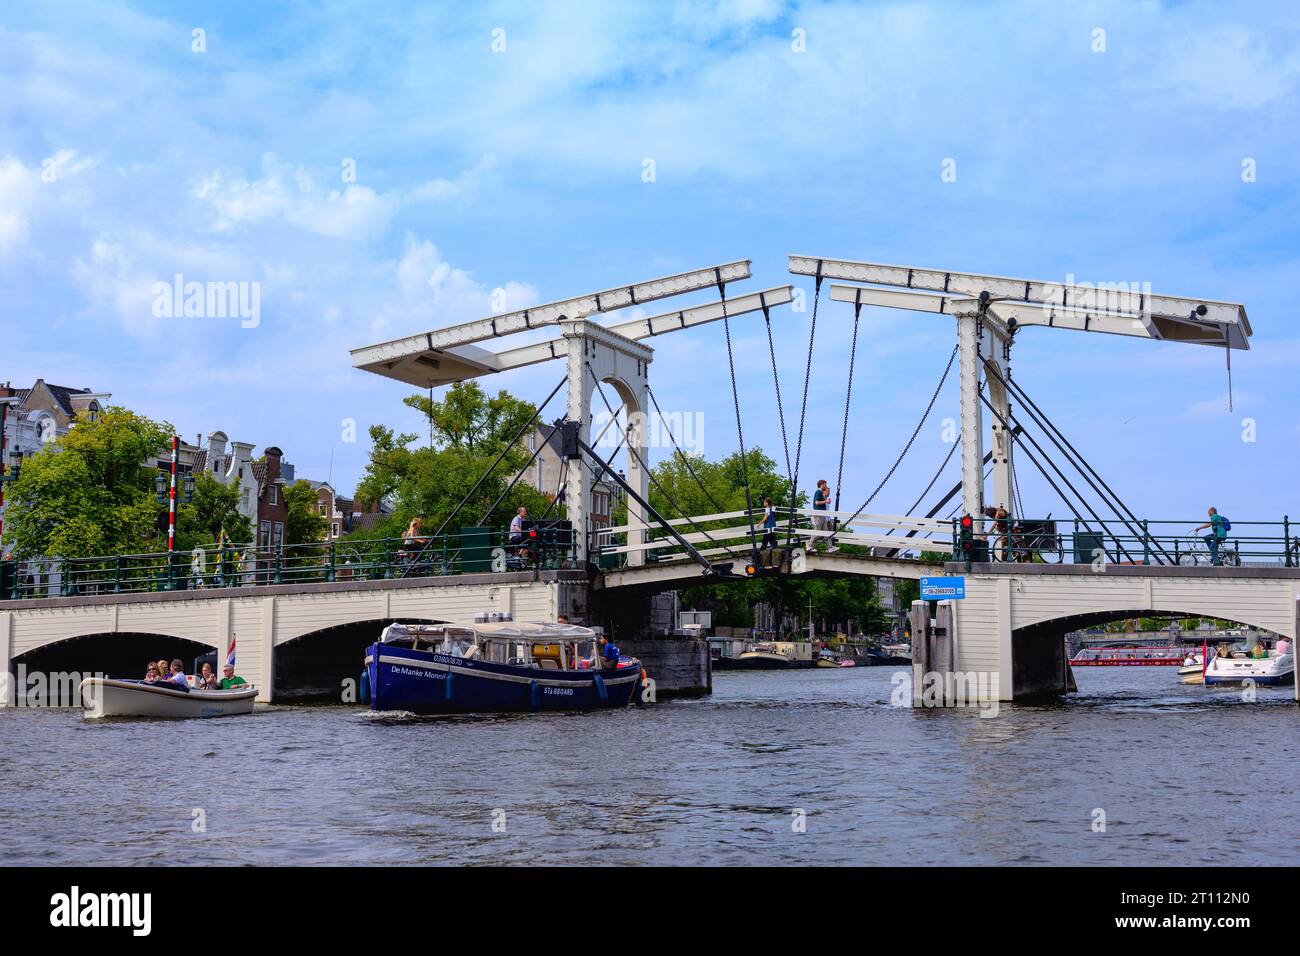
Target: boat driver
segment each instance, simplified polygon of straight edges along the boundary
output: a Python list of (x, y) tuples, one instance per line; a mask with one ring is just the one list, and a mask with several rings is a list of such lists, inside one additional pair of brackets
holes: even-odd
[(598, 638), (598, 648), (603, 667), (609, 669), (617, 669), (621, 657), (621, 653), (618, 647), (611, 642), (603, 633)]

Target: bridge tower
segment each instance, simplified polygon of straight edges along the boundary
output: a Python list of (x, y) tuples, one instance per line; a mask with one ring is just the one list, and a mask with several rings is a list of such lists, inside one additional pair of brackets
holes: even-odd
[[(647, 433), (649, 385), (648, 370), (654, 351), (643, 341), (655, 336), (773, 308), (793, 301), (793, 287), (785, 285), (731, 297), (726, 295), (727, 284), (750, 277), (750, 260), (738, 260), (679, 274), (585, 294), (352, 350), (353, 366), (426, 389), (559, 359), (566, 361), (566, 418), (580, 423), (582, 440), (591, 445), (593, 406), (626, 422), (622, 445), (629, 449), (626, 481), (645, 500), (649, 490)], [(598, 476), (590, 462), (570, 462), (565, 489), (565, 509), (575, 531), (579, 560), (588, 556), (591, 486)], [(638, 315), (643, 304), (699, 290), (717, 290), (718, 299), (651, 316)], [(559, 336), (494, 352), (477, 344), (550, 327), (559, 327)], [(644, 542), (647, 519), (637, 502), (629, 500), (629, 547)], [(623, 407), (604, 408), (609, 384)], [(636, 565), (644, 560), (644, 551), (630, 550), (628, 562)], [(602, 313), (618, 316), (610, 325), (597, 322), (593, 317)]]
[(956, 319), (959, 356), (963, 510), (979, 519), (985, 503), (983, 410), (988, 407), (992, 421), (993, 502), (1013, 514), (1014, 458), (1010, 397), (1005, 383), (1011, 381), (1011, 352), (1016, 333), (1029, 325), (1248, 350), (1251, 329), (1243, 306), (1235, 303), (1151, 294), (1148, 283), (1058, 283), (925, 268), (793, 255), (789, 257), (790, 273), (860, 283), (856, 285), (831, 283), (831, 300), (947, 315)]

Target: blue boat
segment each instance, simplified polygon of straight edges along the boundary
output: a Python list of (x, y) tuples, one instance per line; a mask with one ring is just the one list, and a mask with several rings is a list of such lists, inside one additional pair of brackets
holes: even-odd
[(374, 711), (404, 711), (422, 714), (485, 712), (580, 711), (626, 707), (641, 687), (644, 675), (639, 659), (623, 657), (614, 668), (595, 652), (595, 631), (574, 625), (500, 621), (487, 623), (422, 625), (395, 623), (385, 628), (379, 641), (367, 647), (360, 696)]

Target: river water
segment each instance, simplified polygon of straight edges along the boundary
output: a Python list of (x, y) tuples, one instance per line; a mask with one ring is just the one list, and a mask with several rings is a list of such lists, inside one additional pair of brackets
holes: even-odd
[(77, 710), (0, 708), (0, 842), (6, 864), (799, 864), (1273, 864), (1294, 850), (1293, 812), (1300, 716), (1290, 688), (1261, 690), (1253, 703), (1234, 691), (1180, 685), (1172, 668), (1077, 668), (1080, 693), (1050, 706), (1002, 706), (993, 718), (972, 711), (922, 712), (890, 705), (894, 668), (718, 673), (712, 697), (594, 714), (426, 718), (376, 717), (355, 706), (269, 706), (243, 718), (188, 721), (84, 721)]

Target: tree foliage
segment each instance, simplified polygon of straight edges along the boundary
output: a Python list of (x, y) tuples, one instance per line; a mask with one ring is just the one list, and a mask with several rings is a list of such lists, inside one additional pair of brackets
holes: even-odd
[(103, 409), (95, 420), (78, 420), (66, 436), (23, 462), (19, 479), (8, 488), (4, 540), (19, 558), (46, 555), (72, 558), (118, 553), (136, 553), (144, 550), (155, 533), (159, 508), (155, 498), (152, 472), (144, 463), (168, 443), (173, 428), (116, 405)]
[[(361, 503), (385, 502), (393, 508), (393, 516), (368, 533), (389, 537), (399, 536), (413, 517), (423, 518), (426, 532), (434, 530), (447, 518), (535, 411), (535, 406), (503, 391), (489, 397), (475, 381), (451, 385), (441, 400), (430, 402), (428, 396), (412, 395), (404, 403), (424, 413), (433, 427), (433, 447), (415, 447), (419, 437), (413, 434), (398, 434), (384, 425), (371, 425), (372, 454), (356, 496)], [(448, 533), (484, 520), (485, 513), (527, 463), (531, 454), (522, 440), (507, 451), (504, 458), (448, 527)], [(503, 525), (521, 504), (537, 515), (546, 510), (550, 500), (522, 479), (486, 517), (486, 525)]]
[[(862, 576), (833, 579), (788, 578), (772, 576), (689, 587), (679, 592), (684, 606), (713, 611), (715, 625), (753, 626), (755, 604), (766, 603), (774, 608), (779, 619), (789, 616), (807, 624), (810, 602), (818, 632), (823, 634), (852, 620), (854, 630), (874, 634), (884, 629), (884, 620), (875, 591), (874, 580)], [(739, 450), (715, 462), (694, 456), (687, 462), (679, 453), (663, 460), (654, 467), (650, 493), (650, 503), (666, 517), (740, 511), (746, 508), (745, 476), (750, 484), (749, 505), (756, 510), (761, 509), (763, 497), (770, 497), (778, 508), (791, 504), (790, 481), (778, 472), (776, 463), (759, 448), (751, 448), (742, 459)], [(702, 529), (740, 524), (734, 519), (701, 524)], [(796, 493), (792, 504), (804, 508), (810, 498), (805, 492)], [(614, 519), (622, 524), (625, 508)]]
[(239, 512), (239, 486), (235, 483), (223, 484), (204, 470), (196, 475), (192, 501), (178, 506), (177, 523), (177, 547), (186, 550), (215, 543), (223, 536), (227, 543), (248, 543), (253, 537), (251, 521)]
[(299, 480), (281, 489), (287, 512), (287, 518), (285, 532), (285, 545), (292, 545), (320, 541), (324, 539), (329, 526), (327, 518), (319, 513), (317, 490), (305, 480)]

